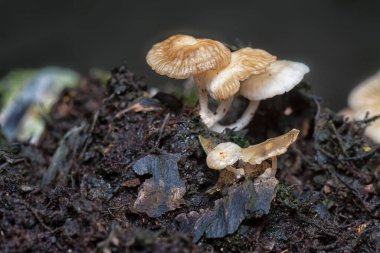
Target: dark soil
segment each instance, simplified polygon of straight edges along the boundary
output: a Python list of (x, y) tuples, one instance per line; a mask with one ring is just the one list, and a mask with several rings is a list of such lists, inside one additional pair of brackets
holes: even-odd
[[(380, 161), (379, 148), (363, 137), (363, 130), (368, 121), (349, 123), (323, 106), (319, 98), (314, 97), (305, 83), (290, 93), (262, 102), (248, 130), (241, 132), (213, 133), (206, 129), (197, 115), (197, 108), (183, 108), (180, 101), (165, 93), (151, 99), (146, 97), (146, 85), (123, 66), (115, 70), (107, 88), (102, 87), (99, 81), (90, 78), (82, 81), (79, 87), (65, 91), (49, 116), (48, 127), (38, 147), (2, 141), (0, 151), (0, 252), (262, 252), (380, 252)], [(205, 162), (206, 156), (199, 142), (199, 135), (221, 142), (229, 140), (244, 146), (283, 134), (293, 128), (301, 129), (301, 133), (297, 141), (286, 154), (279, 158), (278, 186), (268, 214), (264, 212), (249, 214), (244, 210), (244, 218), (237, 231), (220, 237), (205, 232), (198, 242), (194, 237), (194, 221), (210, 212), (222, 200), (233, 200), (231, 192), (240, 196), (239, 189), (249, 189), (252, 179), (248, 178), (221, 185), (222, 190), (215, 192), (210, 191), (217, 183), (220, 172), (208, 169)], [(120, 113), (133, 104), (133, 109)]]

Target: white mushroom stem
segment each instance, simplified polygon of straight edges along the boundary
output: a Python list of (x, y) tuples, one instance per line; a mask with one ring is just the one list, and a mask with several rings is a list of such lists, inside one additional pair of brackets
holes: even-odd
[(231, 105), (233, 101), (233, 96), (225, 100), (220, 101), (215, 113), (210, 110), (209, 111), (208, 96), (208, 92), (203, 82), (198, 78), (194, 78), (194, 81), (197, 87), (198, 92), (199, 102), (200, 109), (199, 114), (202, 120), (208, 128), (211, 128), (214, 124), (222, 119), (226, 114), (231, 106)]
[(272, 164), (271, 173), (273, 177), (275, 177), (277, 170), (278, 167), (277, 162), (277, 157), (275, 156), (270, 160), (272, 160)]
[(220, 101), (215, 113), (214, 113), (202, 121), (208, 126), (206, 127), (210, 128), (214, 125), (219, 121), (224, 118), (224, 117), (227, 113), (233, 101), (233, 97), (231, 97), (225, 100), (221, 101)]
[(229, 125), (222, 125), (218, 123), (217, 123), (211, 127), (211, 130), (221, 133), (222, 132), (226, 129), (229, 128), (229, 129), (233, 129), (236, 131), (238, 131), (242, 129), (246, 126), (248, 125), (255, 113), (259, 105), (260, 101), (256, 101), (254, 100), (249, 102), (248, 106), (241, 117), (234, 123)]
[(205, 86), (201, 80), (201, 79), (194, 77), (194, 81), (196, 85), (198, 91), (199, 105), (200, 107), (199, 114), (201, 118), (204, 122), (208, 120), (208, 119), (212, 117), (213, 113), (209, 110), (208, 105), (208, 93), (205, 87)]
[(227, 166), (226, 169), (227, 170), (235, 174), (236, 178), (238, 178), (238, 179), (245, 175), (245, 173), (244, 169), (240, 168), (235, 168), (231, 166)]
[(225, 114), (226, 115), (230, 108), (232, 104), (234, 98), (233, 96), (225, 100), (221, 101), (220, 102), (218, 106), (215, 114), (214, 119), (215, 120), (212, 125), (213, 125), (217, 122), (224, 118)]

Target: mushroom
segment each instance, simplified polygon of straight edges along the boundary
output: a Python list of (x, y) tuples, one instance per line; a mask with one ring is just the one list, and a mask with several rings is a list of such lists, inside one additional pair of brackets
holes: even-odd
[(206, 160), (207, 166), (211, 169), (218, 170), (227, 169), (233, 172), (237, 175), (244, 175), (244, 171), (241, 169), (235, 169), (231, 166), (234, 164), (239, 160), (241, 156), (241, 152), (242, 148), (240, 148), (237, 144), (230, 142), (224, 142), (226, 143), (221, 143), (216, 146), (212, 151), (208, 153)]
[(250, 146), (246, 148), (241, 150), (241, 159), (245, 162), (255, 165), (261, 164), (264, 160), (271, 159), (272, 161), (272, 175), (275, 176), (277, 169), (277, 156), (281, 155), (287, 152), (288, 147), (295, 142), (298, 136), (300, 131), (297, 129), (293, 129), (287, 133), (277, 137), (271, 138), (262, 143)]
[(250, 101), (248, 106), (240, 118), (235, 123), (228, 125), (215, 124), (211, 129), (217, 132), (221, 132), (228, 128), (236, 130), (242, 130), (250, 121), (258, 107), (260, 101), (287, 92), (293, 88), (302, 80), (304, 75), (309, 72), (309, 67), (302, 63), (283, 60), (278, 60), (270, 65), (265, 72), (256, 75), (252, 75), (246, 80), (241, 83), (239, 93), (242, 96), (246, 98)]
[(255, 49), (247, 47), (248, 48), (243, 48), (236, 51), (231, 54), (231, 61), (228, 66), (220, 70), (216, 70), (208, 71), (201, 75), (202, 80), (205, 84), (210, 96), (214, 99), (220, 102), (215, 114), (208, 117), (205, 123), (208, 127), (212, 127), (213, 125), (224, 117), (231, 105), (234, 95), (239, 91), (240, 83), (248, 78), (252, 75), (256, 75), (265, 72), (267, 67), (275, 61), (276, 61), (276, 57), (261, 49)]
[[(349, 95), (348, 102), (349, 106), (352, 111), (354, 120), (363, 120), (369, 112), (369, 116), (373, 116), (380, 115), (380, 71), (373, 76), (369, 78), (364, 81), (351, 91)], [(377, 119), (368, 126), (365, 131), (365, 134), (376, 143), (380, 143), (380, 119)]]
[(177, 79), (185, 79), (193, 77), (197, 87), (199, 95), (200, 115), (203, 121), (207, 121), (207, 117), (211, 116), (211, 113), (208, 108), (208, 98), (204, 76), (200, 74), (210, 71), (217, 71), (227, 66), (231, 60), (231, 51), (221, 43), (217, 41), (208, 39), (197, 39), (191, 36), (185, 35), (173, 35), (167, 39), (152, 46), (146, 57), (147, 62), (158, 74)]
[(269, 139), (264, 142), (244, 148), (239, 147), (238, 145), (231, 142), (221, 143), (208, 153), (206, 160), (207, 166), (211, 169), (219, 170), (228, 169), (234, 172), (235, 174), (240, 175), (244, 174), (244, 169), (238, 169), (232, 170), (233, 166), (237, 161), (241, 160), (252, 165), (258, 165), (268, 159), (272, 159), (272, 165), (271, 172), (272, 176), (275, 176), (277, 169), (277, 156), (284, 154), (290, 145), (295, 142), (300, 131), (296, 129), (294, 129), (283, 135)]

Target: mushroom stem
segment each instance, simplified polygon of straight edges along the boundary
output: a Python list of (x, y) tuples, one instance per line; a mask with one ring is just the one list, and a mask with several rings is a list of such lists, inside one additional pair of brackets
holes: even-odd
[(199, 103), (200, 109), (199, 114), (202, 120), (208, 128), (212, 127), (215, 123), (219, 121), (225, 116), (229, 109), (233, 101), (233, 97), (231, 97), (225, 100), (220, 101), (215, 113), (210, 110), (209, 111), (208, 102), (208, 93), (205, 85), (201, 78), (198, 78), (194, 77), (194, 81), (197, 87), (199, 99)]
[(203, 83), (199, 78), (194, 77), (194, 81), (197, 87), (198, 92), (199, 104), (200, 107), (199, 114), (203, 122), (207, 125), (208, 120), (212, 117), (213, 113), (209, 110), (208, 105), (208, 94), (204, 84)]
[(206, 119), (203, 120), (209, 129), (210, 128), (216, 123), (222, 119), (224, 118), (224, 117), (227, 113), (233, 101), (233, 97), (228, 98), (228, 99), (220, 101), (215, 113), (213, 113)]
[(223, 126), (225, 125), (218, 124), (218, 123), (211, 127), (213, 131), (221, 133), (222, 132), (226, 129), (229, 128), (229, 129), (233, 129), (236, 131), (238, 131), (242, 129), (249, 124), (250, 121), (254, 115), (257, 109), (260, 102), (261, 101), (258, 101), (252, 100), (242, 115), (235, 123), (228, 125)]
[(227, 166), (226, 169), (227, 170), (235, 174), (236, 178), (240, 178), (245, 175), (244, 169), (240, 168), (235, 168), (231, 166)]
[(233, 96), (225, 100), (220, 101), (220, 102), (217, 108), (216, 112), (214, 116), (214, 120), (215, 120), (212, 125), (213, 125), (217, 122), (224, 118), (231, 106), (234, 98)]
[(277, 170), (278, 167), (277, 162), (277, 157), (275, 156), (270, 160), (272, 160), (272, 164), (271, 173), (273, 177), (275, 177)]

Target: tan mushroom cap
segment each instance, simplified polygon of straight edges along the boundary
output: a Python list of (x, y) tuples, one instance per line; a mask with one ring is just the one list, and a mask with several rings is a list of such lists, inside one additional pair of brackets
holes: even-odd
[(253, 75), (243, 82), (241, 83), (240, 94), (250, 100), (261, 100), (285, 93), (295, 87), (303, 78), (305, 74), (309, 72), (309, 67), (302, 63), (295, 62), (283, 60), (278, 60), (272, 64), (268, 67), (266, 72), (257, 75)]
[(217, 100), (224, 100), (236, 94), (240, 87), (240, 82), (245, 80), (252, 75), (263, 73), (269, 65), (276, 61), (276, 57), (263, 50), (250, 48), (246, 47), (236, 51), (231, 54), (231, 61), (229, 65), (222, 70), (213, 71), (206, 73), (206, 83), (208, 83), (208, 89), (211, 97)]
[[(364, 81), (351, 91), (348, 99), (348, 103), (353, 112), (353, 118), (357, 120), (361, 120), (365, 118), (366, 114), (369, 113), (369, 117), (375, 116), (380, 114), (380, 71), (373, 76), (369, 78)], [(371, 123), (365, 130), (365, 134), (375, 142), (380, 144), (380, 120), (378, 119)]]
[(261, 143), (247, 147), (241, 151), (241, 159), (245, 162), (255, 165), (260, 164), (265, 160), (284, 154), (287, 150), (290, 145), (295, 142), (298, 136), (300, 131), (297, 129), (293, 129), (287, 133), (277, 137), (271, 138)]
[(209, 39), (197, 39), (191, 36), (185, 35), (173, 35), (167, 39), (154, 45), (148, 53), (146, 58), (147, 62), (158, 74), (177, 79), (185, 79), (203, 72), (223, 68), (229, 64), (231, 60), (231, 51), (220, 42)]
[(350, 108), (356, 111), (361, 111), (368, 112), (374, 114), (380, 114), (380, 70), (378, 73), (364, 81), (351, 91), (349, 95), (348, 101)]
[(376, 143), (380, 143), (380, 120), (378, 119), (373, 122), (371, 122), (371, 125), (370, 125), (366, 128), (365, 133), (372, 141)]

